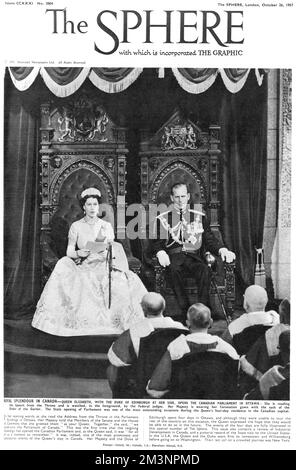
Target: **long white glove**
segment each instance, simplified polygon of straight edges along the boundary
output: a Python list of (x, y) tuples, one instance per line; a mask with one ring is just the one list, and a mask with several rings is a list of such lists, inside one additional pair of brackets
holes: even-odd
[(159, 263), (162, 267), (165, 267), (170, 265), (170, 260), (168, 255), (164, 250), (160, 250), (162, 251), (157, 252), (156, 256), (157, 256)]
[(235, 253), (234, 253), (226, 248), (224, 247), (219, 249), (219, 255), (221, 256), (222, 260), (228, 262), (226, 263), (230, 263), (234, 261), (236, 257)]

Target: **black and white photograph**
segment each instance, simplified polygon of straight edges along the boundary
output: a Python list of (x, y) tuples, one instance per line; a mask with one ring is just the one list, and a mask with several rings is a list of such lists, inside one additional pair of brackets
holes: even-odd
[[(293, 334), (290, 347), (290, 311), (295, 301), (295, 193), (295, 163), (292, 158), (295, 59), (292, 53), (295, 2), (226, 2), (215, 0), (188, 0), (184, 6), (177, 0), (143, 2), (110, 0), (107, 5), (89, 0), (64, 0), (20, 2), (12, 1), (0, 3), (3, 20), (0, 71), (0, 140), (2, 144), (2, 220), (3, 246), (1, 372), (3, 443), (4, 449), (96, 450), (91, 459), (94, 464), (169, 463), (205, 463), (201, 450), (291, 450), (295, 436), (295, 363), (290, 364), (290, 349), (295, 348)], [(134, 450), (144, 461), (130, 460)]]

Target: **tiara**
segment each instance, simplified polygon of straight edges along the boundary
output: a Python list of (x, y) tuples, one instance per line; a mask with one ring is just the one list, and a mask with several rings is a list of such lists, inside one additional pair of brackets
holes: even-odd
[(81, 198), (83, 198), (87, 196), (97, 196), (101, 197), (101, 193), (98, 189), (94, 188), (91, 187), (84, 190), (81, 194)]

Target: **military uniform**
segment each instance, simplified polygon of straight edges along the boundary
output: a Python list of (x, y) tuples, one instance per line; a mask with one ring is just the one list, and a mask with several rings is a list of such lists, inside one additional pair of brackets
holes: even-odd
[(172, 286), (182, 313), (183, 321), (186, 317), (186, 313), (189, 307), (189, 300), (184, 287), (184, 273), (190, 274), (195, 279), (198, 293), (198, 301), (203, 303), (209, 305), (210, 272), (205, 262), (204, 256), (205, 252), (209, 251), (215, 255), (219, 255), (219, 249), (224, 246), (215, 236), (211, 230), (208, 222), (204, 213), (200, 211), (194, 210), (187, 206), (184, 211), (177, 210), (174, 206), (172, 210), (159, 214), (156, 218), (156, 226), (155, 224), (156, 238), (153, 247), (154, 255), (162, 249), (169, 255), (171, 265), (167, 268), (170, 273), (171, 277)]

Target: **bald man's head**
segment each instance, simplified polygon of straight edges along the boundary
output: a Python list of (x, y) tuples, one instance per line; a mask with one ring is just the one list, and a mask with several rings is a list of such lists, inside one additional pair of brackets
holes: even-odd
[(206, 330), (212, 326), (212, 322), (211, 313), (210, 309), (208, 307), (201, 303), (194, 303), (188, 310), (187, 315), (188, 325), (191, 330)]
[(267, 293), (265, 289), (260, 286), (256, 285), (250, 285), (246, 290), (244, 294), (244, 309), (248, 312), (264, 311), (267, 303), (268, 301)]
[(149, 292), (144, 295), (142, 299), (141, 304), (145, 317), (154, 316), (160, 316), (163, 312), (165, 308), (165, 301), (163, 297), (158, 293), (153, 292)]

